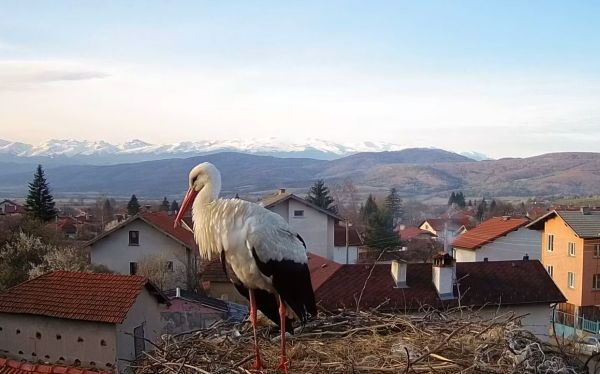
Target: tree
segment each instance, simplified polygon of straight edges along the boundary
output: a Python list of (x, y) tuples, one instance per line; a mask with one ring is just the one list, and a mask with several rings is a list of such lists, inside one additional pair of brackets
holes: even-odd
[(187, 282), (185, 268), (177, 266), (164, 255), (150, 255), (142, 258), (138, 264), (137, 275), (141, 275), (146, 277), (160, 289), (165, 290), (174, 288), (179, 284)]
[(327, 187), (322, 179), (318, 179), (310, 189), (306, 198), (307, 201), (331, 212), (338, 213), (334, 204), (333, 206), (334, 200), (330, 195), (330, 192), (328, 187)]
[(57, 216), (57, 212), (55, 208), (55, 204), (48, 185), (41, 165), (38, 165), (37, 169), (34, 175), (33, 181), (29, 185), (29, 190), (25, 206), (28, 212), (31, 216), (44, 222), (48, 222)]
[(450, 197), (449, 198), (448, 202), (448, 206), (450, 206), (456, 202), (456, 196), (454, 192), (452, 192)]
[(170, 204), (166, 197), (165, 196), (160, 206), (159, 210), (161, 211), (165, 211), (165, 212), (169, 211), (170, 208)]
[(127, 207), (128, 214), (132, 216), (138, 214), (139, 212), (141, 207), (135, 194), (134, 193), (131, 197), (130, 201), (128, 202)]
[(368, 225), (368, 221), (370, 216), (378, 211), (378, 207), (371, 193), (369, 195), (363, 207), (361, 207), (361, 216), (363, 220), (364, 223)]
[(30, 269), (28, 273), (30, 279), (44, 274), (49, 272), (58, 271), (96, 272), (110, 272), (108, 268), (102, 265), (93, 265), (89, 263), (85, 251), (79, 248), (69, 247), (62, 248), (56, 247), (49, 247), (43, 257), (41, 262)]
[(177, 212), (179, 210), (179, 206), (177, 202), (175, 201), (177, 200), (173, 200), (171, 203), (170, 207), (170, 211), (173, 212)]
[(21, 232), (17, 237), (10, 241), (5, 243), (0, 249), (0, 290), (8, 288), (27, 280), (31, 269), (41, 263), (45, 254), (53, 247), (44, 243), (38, 238)]
[(455, 202), (460, 208), (464, 208), (466, 205), (464, 194), (460, 190), (455, 196)]
[(109, 199), (105, 199), (105, 200), (102, 207), (102, 218), (105, 225), (109, 222), (113, 220), (114, 216), (114, 211)]
[(471, 207), (473, 206), (472, 200), (470, 198), (468, 201), (468, 206)]
[(485, 213), (487, 209), (487, 203), (484, 197), (477, 207), (476, 214), (476, 216), (477, 220), (481, 222), (483, 219), (485, 215)]
[(388, 209), (384, 208), (382, 209), (378, 209), (373, 213), (371, 213), (368, 219), (367, 233), (365, 243), (369, 247), (381, 249), (388, 249), (395, 248), (400, 246), (400, 237), (394, 230), (393, 218), (391, 213)]
[(393, 221), (395, 225), (402, 217), (403, 213), (402, 200), (398, 194), (397, 189), (392, 187), (389, 192), (388, 196), (387, 196), (385, 201), (385, 205), (392, 215)]

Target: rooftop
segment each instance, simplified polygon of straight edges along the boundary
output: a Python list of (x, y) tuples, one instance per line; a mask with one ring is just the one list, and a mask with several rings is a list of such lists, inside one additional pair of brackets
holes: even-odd
[(162, 302), (168, 302), (164, 295), (144, 277), (102, 273), (92, 273), (57, 271), (40, 276), (15, 286), (0, 294), (0, 312), (8, 313), (37, 315), (68, 319), (119, 324), (124, 321), (129, 310), (142, 290), (146, 288)]
[(453, 241), (452, 246), (460, 248), (476, 250), (484, 245), (494, 241), (500, 237), (527, 225), (530, 221), (526, 218), (504, 217), (493, 217), (483, 222), (478, 226), (466, 232), (459, 236)]
[(404, 240), (410, 240), (420, 235), (432, 237), (436, 235), (431, 232), (426, 230), (421, 229), (418, 227), (406, 227), (403, 229), (398, 229), (397, 231), (399, 234), (401, 239)]
[(102, 371), (92, 371), (88, 369), (79, 368), (56, 365), (36, 364), (0, 358), (0, 374), (109, 374)]
[[(180, 298), (187, 301), (200, 304), (207, 307), (221, 311), (226, 312), (229, 310), (228, 305), (225, 301), (214, 298), (194, 292), (189, 291), (185, 290), (180, 290)], [(172, 289), (170, 290), (164, 291), (165, 296), (171, 300), (176, 299), (176, 289)]]
[(469, 227), (471, 223), (470, 217), (464, 216), (465, 217), (453, 218), (430, 218), (423, 221), (417, 226), (421, 227), (426, 221), (436, 232), (443, 231), (446, 224), (449, 230), (455, 230), (463, 226)]
[[(457, 300), (441, 301), (432, 280), (432, 264), (410, 263), (407, 266), (407, 288), (396, 288), (389, 264), (364, 265), (343, 265), (316, 290), (316, 301), (324, 308), (330, 310), (341, 308), (355, 308), (360, 297), (360, 308), (373, 308), (383, 304), (387, 310), (415, 310), (424, 305), (439, 307), (455, 304)], [(481, 306), (486, 305), (509, 305), (537, 303), (547, 304), (566, 301), (564, 297), (539, 261), (530, 260), (510, 261), (456, 263), (457, 279), (460, 279), (461, 301), (463, 305)], [(522, 279), (528, 279), (525, 284)]]
[(530, 223), (527, 227), (533, 229), (540, 230), (544, 230), (544, 224), (547, 220), (558, 216), (568, 224), (579, 237), (584, 238), (596, 238), (600, 237), (600, 211), (594, 210), (580, 209), (582, 210), (554, 210), (550, 212)]

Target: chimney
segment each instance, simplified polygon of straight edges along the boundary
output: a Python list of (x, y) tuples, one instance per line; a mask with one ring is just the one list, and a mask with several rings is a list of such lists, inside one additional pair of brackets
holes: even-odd
[(523, 256), (523, 260), (529, 260), (529, 256), (527, 253)]
[(279, 190), (279, 194), (283, 194), (286, 193), (286, 189), (284, 188), (280, 188)]
[(395, 288), (408, 288), (406, 281), (407, 275), (407, 265), (406, 261), (400, 260), (393, 260), (391, 264), (391, 273), (395, 283)]
[(589, 207), (581, 207), (580, 210), (583, 215), (590, 215), (590, 211)]
[(456, 263), (453, 257), (446, 253), (439, 253), (438, 255), (434, 256), (432, 268), (432, 280), (441, 300), (447, 300), (455, 298), (454, 293), (454, 286), (456, 278)]
[(179, 286), (178, 288), (177, 286), (175, 290), (176, 292), (175, 297), (177, 298), (181, 298), (181, 294)]
[(506, 221), (510, 220), (511, 217), (506, 215), (504, 216), (502, 216), (502, 221)]

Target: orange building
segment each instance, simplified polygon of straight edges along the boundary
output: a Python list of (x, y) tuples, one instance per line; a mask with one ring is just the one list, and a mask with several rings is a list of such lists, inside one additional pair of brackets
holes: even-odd
[(600, 321), (600, 211), (593, 211), (583, 208), (577, 211), (552, 211), (539, 218), (528, 225), (529, 229), (543, 230), (541, 254), (541, 261), (550, 275), (567, 299), (567, 303), (559, 306), (560, 311), (595, 321)]

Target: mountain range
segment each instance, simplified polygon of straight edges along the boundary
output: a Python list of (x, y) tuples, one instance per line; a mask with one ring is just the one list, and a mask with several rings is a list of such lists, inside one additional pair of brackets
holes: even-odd
[[(331, 160), (308, 158), (286, 158), (234, 152), (223, 152), (186, 158), (175, 158), (108, 165), (64, 165), (45, 168), (49, 182), (56, 196), (103, 195), (126, 197), (133, 193), (146, 198), (181, 198), (187, 187), (187, 176), (190, 169), (200, 162), (210, 161), (221, 170), (223, 177), (223, 195), (261, 194), (283, 187), (303, 194), (316, 179), (322, 178), (330, 185), (352, 182), (361, 193), (386, 191), (391, 187), (396, 187), (403, 198), (418, 198), (447, 197), (450, 191), (462, 190), (467, 196), (514, 197), (534, 197), (587, 195), (600, 193), (600, 153), (555, 153), (526, 158), (509, 158), (497, 160), (475, 161), (465, 156), (443, 150), (426, 148), (414, 148), (397, 151), (363, 152)], [(23, 171), (24, 163), (0, 162), (0, 196), (23, 196), (33, 175), (33, 167)]]

